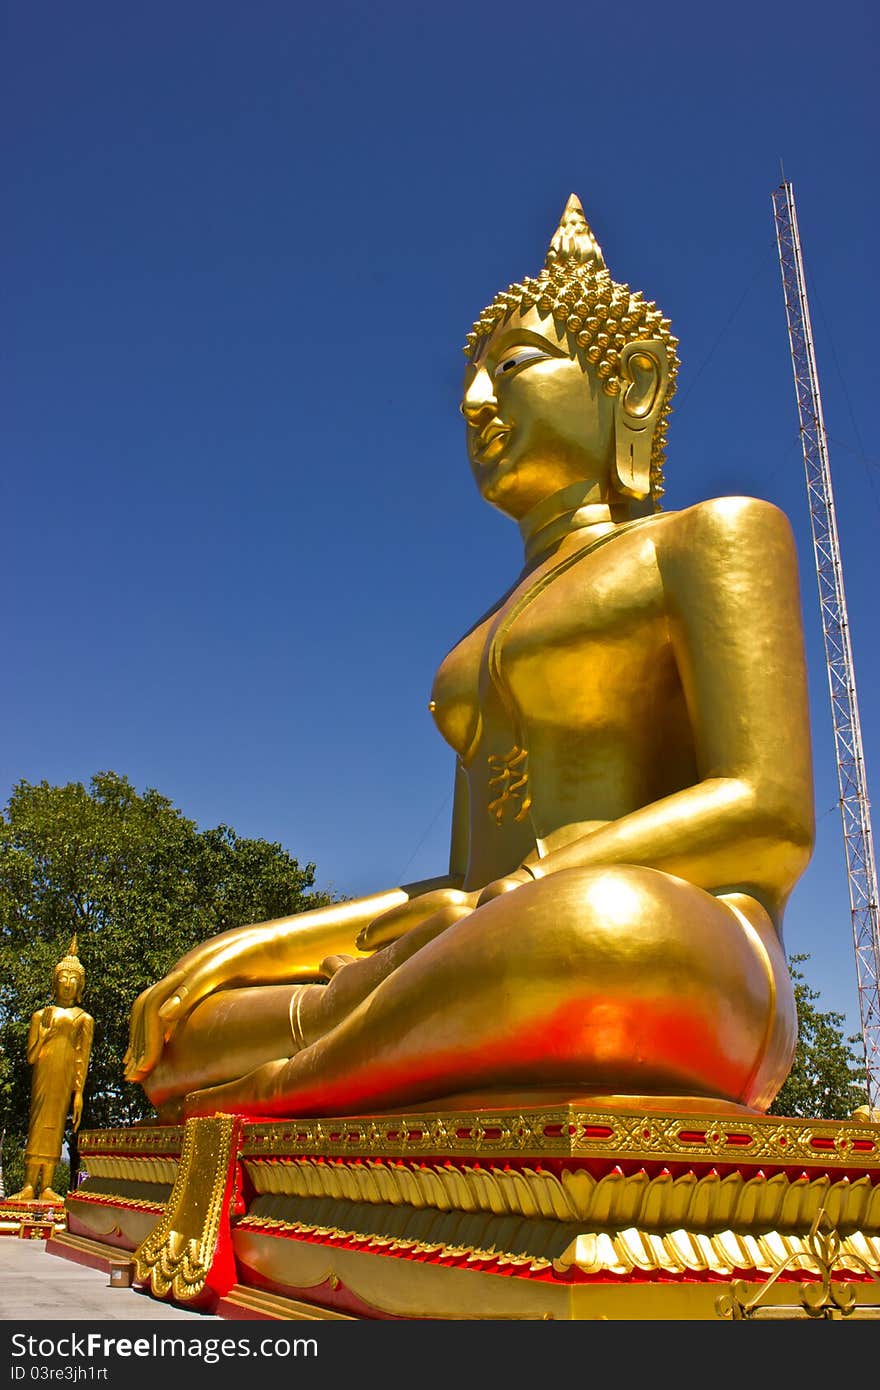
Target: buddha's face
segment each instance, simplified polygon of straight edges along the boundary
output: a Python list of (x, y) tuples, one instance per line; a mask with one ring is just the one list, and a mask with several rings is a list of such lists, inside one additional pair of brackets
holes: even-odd
[(484, 499), (519, 521), (542, 500), (575, 482), (595, 482), (598, 497), (607, 497), (614, 436), (614, 404), (565, 334), (559, 335), (551, 318), (542, 319), (535, 308), (513, 314), (489, 337), (481, 341), (466, 370), (462, 411), (467, 423), (468, 452), (476, 483)]
[(64, 968), (56, 972), (54, 982), (54, 993), (57, 1004), (62, 1007), (69, 1007), (77, 1001), (80, 988), (80, 978), (77, 972)]

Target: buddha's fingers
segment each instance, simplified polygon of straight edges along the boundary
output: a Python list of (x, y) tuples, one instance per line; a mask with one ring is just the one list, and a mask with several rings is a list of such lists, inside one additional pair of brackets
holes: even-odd
[(160, 1012), (167, 1002), (175, 996), (188, 974), (187, 966), (195, 959), (203, 963), (219, 954), (218, 939), (214, 938), (196, 948), (180, 959), (172, 971), (140, 994), (132, 1007), (129, 1029), (129, 1045), (123, 1059), (125, 1079), (139, 1082), (156, 1065), (165, 1042), (169, 1040), (178, 1020), (172, 1009), (167, 1018), (160, 1017)]
[[(163, 1042), (169, 1041), (179, 1023), (206, 999), (220, 989), (272, 983), (274, 974), (278, 973), (267, 957), (267, 942), (251, 935), (226, 942), (218, 949), (203, 952), (195, 964), (186, 969), (178, 969), (168, 976), (155, 988), (163, 988), (162, 996), (149, 1000), (145, 1013), (148, 1028), (157, 1026)], [(156, 1041), (151, 1033), (149, 1043)]]
[(125, 1078), (131, 1081), (140, 1081), (154, 1068), (160, 1057), (164, 1046), (173, 1032), (177, 1021), (167, 1022), (161, 1017), (161, 1010), (170, 997), (175, 997), (185, 976), (185, 971), (176, 970), (143, 993), (136, 1002), (132, 1014), (129, 1048), (126, 1057)]
[(134, 1080), (136, 1070), (143, 1052), (143, 1013), (145, 1001), (151, 986), (138, 996), (132, 1008), (129, 1024), (129, 1043), (123, 1058), (124, 1073), (126, 1080)]
[(132, 1016), (130, 1054), (125, 1074), (128, 1080), (140, 1081), (157, 1065), (164, 1047), (171, 1039), (180, 1023), (204, 1000), (221, 988), (243, 984), (264, 982), (259, 962), (263, 951), (259, 938), (250, 928), (245, 932), (228, 933), (204, 943), (173, 971), (144, 993), (136, 1003)]
[(377, 916), (359, 933), (356, 944), (359, 950), (366, 952), (374, 952), (396, 941), (419, 926), (436, 913), (447, 908), (473, 908), (479, 894), (452, 888), (444, 888), (431, 891), (395, 906)]

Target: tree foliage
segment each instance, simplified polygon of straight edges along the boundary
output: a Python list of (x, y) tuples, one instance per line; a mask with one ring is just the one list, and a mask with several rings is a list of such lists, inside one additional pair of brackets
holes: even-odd
[(90, 1128), (132, 1123), (153, 1113), (141, 1089), (124, 1081), (122, 1063), (132, 1002), (143, 989), (164, 975), (182, 954), (215, 933), (250, 922), (282, 917), (331, 901), (313, 890), (314, 865), (301, 866), (277, 843), (241, 838), (225, 824), (202, 832), (155, 789), (139, 795), (125, 777), (107, 771), (92, 778), (90, 786), (17, 783), (0, 822), (0, 1127), (6, 1126), (8, 1141), (27, 1132), (30, 1078), (25, 1058), (27, 1031), (32, 1013), (50, 1001), (53, 968), (76, 932), (86, 979), (82, 1005), (96, 1018), (95, 1037), (84, 1102), (84, 1125)]
[(820, 993), (809, 986), (798, 966), (810, 958), (807, 954), (791, 956), (789, 967), (794, 986), (798, 1015), (799, 1037), (794, 1061), (789, 1075), (769, 1112), (778, 1115), (809, 1118), (847, 1119), (858, 1106), (867, 1104), (864, 1061), (853, 1046), (860, 1042), (858, 1035), (845, 1037), (842, 1028), (845, 1015), (836, 1011), (821, 1012), (817, 1006)]

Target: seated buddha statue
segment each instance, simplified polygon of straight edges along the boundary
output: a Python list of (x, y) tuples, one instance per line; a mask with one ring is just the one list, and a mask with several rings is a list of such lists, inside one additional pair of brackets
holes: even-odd
[(126, 1076), (142, 1084), (163, 1118), (227, 1112), (264, 1116), (364, 1114), (397, 1109), (557, 1102), (563, 1097), (765, 1111), (788, 1073), (797, 1037), (794, 999), (781, 941), (783, 909), (810, 856), (814, 829), (808, 711), (795, 546), (784, 514), (764, 501), (728, 496), (672, 512), (660, 510), (666, 427), (679, 362), (669, 323), (653, 303), (613, 280), (576, 197), (570, 198), (540, 273), (499, 293), (468, 334), (462, 406), (471, 468), (481, 496), (518, 524), (524, 544), (523, 569), (441, 662), (429, 707), (457, 762), (449, 873), (434, 879), (217, 935), (189, 953), (133, 1006)]

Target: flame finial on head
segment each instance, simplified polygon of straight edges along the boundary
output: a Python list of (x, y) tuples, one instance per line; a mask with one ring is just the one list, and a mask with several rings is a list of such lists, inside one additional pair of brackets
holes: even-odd
[(53, 974), (57, 975), (62, 969), (71, 971), (78, 975), (81, 981), (84, 980), (85, 970), (78, 956), (77, 934), (75, 932), (69, 944), (67, 953), (56, 965)]
[(602, 251), (587, 221), (579, 198), (572, 192), (567, 202), (558, 227), (551, 241), (545, 261), (546, 268), (561, 264), (568, 266), (587, 266), (595, 270), (606, 269)]

